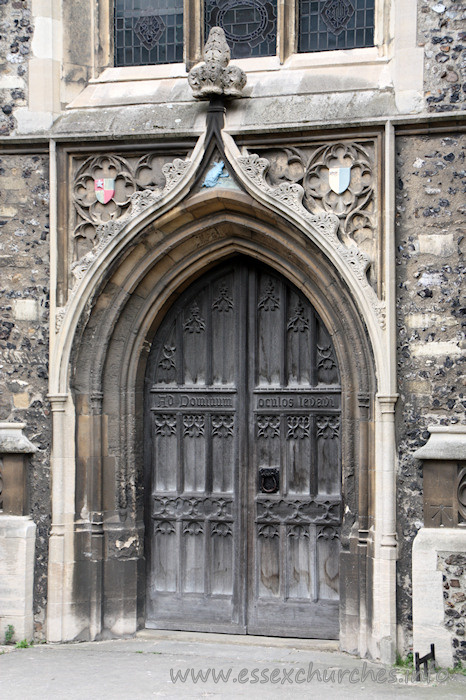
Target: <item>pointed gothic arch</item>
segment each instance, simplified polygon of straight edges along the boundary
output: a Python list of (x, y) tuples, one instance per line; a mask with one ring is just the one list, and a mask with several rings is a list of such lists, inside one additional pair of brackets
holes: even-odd
[[(71, 556), (66, 565), (73, 574), (70, 588), (61, 592), (73, 602), (72, 612), (61, 613), (61, 638), (98, 638), (103, 634), (128, 634), (144, 624), (144, 551), (142, 445), (143, 434), (142, 401), (145, 367), (152, 339), (166, 313), (183, 290), (206, 271), (238, 255), (259, 261), (289, 280), (312, 303), (331, 334), (342, 375), (342, 451), (345, 512), (342, 528), (341, 578), (341, 641), (344, 649), (357, 649), (360, 626), (371, 626), (371, 620), (355, 618), (350, 610), (367, 607), (373, 592), (364, 588), (371, 544), (370, 529), (374, 522), (368, 456), (374, 449), (369, 430), (377, 387), (377, 372), (365, 325), (352, 297), (340, 274), (313, 242), (293, 224), (271, 213), (246, 194), (216, 191), (193, 195), (157, 220), (146, 224), (102, 275), (73, 334), (69, 358), (70, 397), (56, 417), (77, 430), (73, 466), (68, 475), (74, 496), (73, 519), (56, 537), (72, 537)], [(363, 547), (355, 546), (362, 533), (364, 538)]]

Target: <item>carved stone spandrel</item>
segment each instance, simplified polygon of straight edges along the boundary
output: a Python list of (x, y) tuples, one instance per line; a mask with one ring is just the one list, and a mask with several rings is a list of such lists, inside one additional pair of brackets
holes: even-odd
[[(74, 262), (81, 262), (89, 252), (100, 252), (120, 228), (142, 212), (146, 208), (155, 204), (168, 194), (179, 184), (191, 164), (189, 158), (175, 158), (170, 160), (165, 156), (155, 153), (141, 155), (130, 155), (124, 158), (117, 154), (109, 154), (90, 157), (79, 163), (75, 174), (71, 193), (73, 205), (73, 254)], [(113, 195), (105, 204), (96, 197), (95, 181), (113, 180), (114, 191)]]

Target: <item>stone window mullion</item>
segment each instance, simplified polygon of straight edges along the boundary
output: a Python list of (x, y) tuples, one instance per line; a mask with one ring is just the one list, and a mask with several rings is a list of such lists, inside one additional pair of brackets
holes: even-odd
[(299, 0), (292, 1), (288, 0), (278, 0), (277, 5), (277, 54), (282, 65), (292, 54), (297, 52), (297, 38), (299, 9), (298, 4)]
[(186, 70), (188, 71), (203, 58), (203, 47), (205, 42), (204, 31), (204, 0), (184, 0), (184, 34), (185, 38), (184, 53), (184, 61), (186, 65)]

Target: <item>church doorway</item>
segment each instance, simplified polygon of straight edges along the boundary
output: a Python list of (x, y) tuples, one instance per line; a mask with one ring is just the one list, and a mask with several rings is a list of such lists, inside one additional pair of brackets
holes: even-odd
[(339, 369), (330, 335), (308, 299), (279, 273), (245, 258), (234, 258), (196, 281), (179, 296), (160, 325), (153, 342), (147, 366), (145, 392), (146, 555), (147, 559), (146, 626), (154, 628), (324, 638), (339, 637), (339, 555), (341, 512), (341, 393)]

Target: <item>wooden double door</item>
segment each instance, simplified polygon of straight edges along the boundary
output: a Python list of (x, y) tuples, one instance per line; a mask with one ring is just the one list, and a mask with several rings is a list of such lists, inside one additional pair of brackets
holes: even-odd
[(290, 283), (273, 271), (239, 258), (208, 274), (185, 291), (167, 314), (152, 344), (146, 377), (145, 404), (145, 444), (147, 512), (147, 566), (146, 625), (154, 628), (326, 638), (338, 637), (338, 571), (341, 512), (340, 421), (341, 394), (339, 373), (330, 336), (309, 301)]

